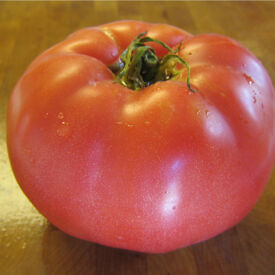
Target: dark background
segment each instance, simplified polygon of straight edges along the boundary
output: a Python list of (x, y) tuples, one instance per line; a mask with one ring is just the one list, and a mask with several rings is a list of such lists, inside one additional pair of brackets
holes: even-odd
[(130, 252), (106, 247), (72, 238), (49, 224), (33, 207), (20, 190), (12, 174), (6, 150), (5, 135), (5, 123), (8, 98), (17, 80), (32, 60), (45, 49), (62, 40), (73, 31), (83, 27), (97, 25), (120, 19), (134, 19), (154, 22), (170, 23), (195, 34), (207, 32), (217, 33), (233, 37), (251, 50), (263, 63), (275, 82), (275, 34), (275, 2), (143, 2), (124, 2), (120, 1), (106, 2), (64, 2), (0, 2), (0, 274), (31, 274), (119, 274), (148, 274), (167, 275), (219, 274), (238, 275), (275, 275), (275, 172), (272, 176), (263, 195), (253, 210), (239, 225), (208, 241), (162, 255), (152, 255)]

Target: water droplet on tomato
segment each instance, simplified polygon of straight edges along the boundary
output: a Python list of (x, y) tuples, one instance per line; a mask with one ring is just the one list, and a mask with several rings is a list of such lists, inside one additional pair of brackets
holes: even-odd
[(59, 120), (60, 119), (63, 119), (64, 118), (64, 114), (61, 112), (59, 112), (57, 116)]
[(64, 132), (62, 130), (58, 129), (57, 130), (57, 135), (60, 136), (64, 136)]
[(87, 83), (91, 86), (96, 86), (97, 84), (97, 82), (92, 80), (91, 80)]
[(64, 124), (62, 123), (60, 127), (56, 130), (56, 134), (60, 137), (67, 137), (71, 134), (71, 130), (69, 126), (69, 123), (68, 122), (64, 122)]
[(111, 52), (111, 56), (114, 57), (118, 56), (117, 55), (117, 53), (118, 52), (115, 51)]
[(251, 76), (248, 76), (245, 72), (243, 75), (249, 84), (249, 85), (253, 85), (251, 84), (255, 83)]
[(205, 110), (205, 113), (208, 118), (209, 115), (209, 111), (207, 110)]

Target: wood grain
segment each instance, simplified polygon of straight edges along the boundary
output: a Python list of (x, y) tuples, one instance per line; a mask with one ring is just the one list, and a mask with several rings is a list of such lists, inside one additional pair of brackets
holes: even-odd
[(6, 150), (5, 137), (5, 123), (8, 98), (16, 82), (27, 66), (37, 55), (75, 30), (83, 27), (102, 24), (111, 21), (125, 19), (134, 19), (152, 22), (162, 22), (178, 26), (194, 34), (212, 32), (230, 36), (238, 40), (252, 51), (264, 64), (275, 82), (275, 41), (274, 28), (275, 2), (125, 2), (121, 1), (105, 2), (0, 2), (0, 105), (0, 264), (0, 274), (7, 275), (20, 274), (101, 274), (184, 275), (202, 274), (255, 275), (275, 275), (275, 171), (272, 176), (263, 195), (251, 213), (237, 226), (210, 240), (163, 255), (152, 255), (125, 251), (106, 247), (76, 239), (65, 234), (47, 222), (33, 207), (18, 187), (12, 174)]

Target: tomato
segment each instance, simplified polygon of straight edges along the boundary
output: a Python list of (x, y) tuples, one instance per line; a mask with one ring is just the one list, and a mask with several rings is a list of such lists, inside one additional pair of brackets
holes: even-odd
[[(214, 34), (192, 35), (174, 26), (133, 21), (121, 21), (75, 31), (63, 41), (47, 50), (34, 60), (17, 83), (10, 98), (7, 120), (7, 141), (10, 160), (16, 178), (23, 191), (34, 205), (51, 223), (72, 236), (109, 246), (138, 251), (154, 253), (166, 252), (208, 239), (235, 225), (245, 217), (255, 204), (262, 192), (273, 168), (275, 157), (275, 109), (274, 90), (271, 79), (260, 61), (248, 50), (237, 42), (227, 37)], [(190, 66), (190, 82), (188, 87), (188, 70), (183, 68), (177, 78), (159, 81), (140, 87), (135, 91), (124, 85), (114, 82), (115, 77), (110, 68), (136, 37), (145, 31), (148, 37), (165, 42), (167, 48), (151, 39), (144, 44), (151, 46), (149, 54), (155, 53), (160, 59), (169, 53), (168, 46), (172, 48), (175, 54)]]

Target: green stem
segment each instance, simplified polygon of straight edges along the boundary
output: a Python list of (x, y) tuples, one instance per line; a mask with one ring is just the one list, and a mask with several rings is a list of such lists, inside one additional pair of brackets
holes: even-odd
[[(120, 56), (120, 61), (111, 65), (110, 68), (116, 76), (114, 81), (134, 90), (138, 90), (148, 86), (159, 81), (173, 80), (180, 74), (180, 70), (176, 70), (176, 63), (183, 64), (187, 71), (187, 85), (190, 91), (197, 92), (191, 87), (190, 80), (190, 67), (180, 56), (176, 55), (180, 49), (181, 45), (174, 51), (167, 45), (161, 41), (145, 36), (146, 33), (141, 33)], [(170, 52), (162, 58), (158, 58), (153, 48), (144, 44), (147, 42), (155, 42), (159, 44)]]

